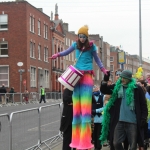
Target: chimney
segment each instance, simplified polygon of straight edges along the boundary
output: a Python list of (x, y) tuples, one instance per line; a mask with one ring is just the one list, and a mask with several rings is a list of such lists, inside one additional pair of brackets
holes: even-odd
[(43, 12), (43, 8), (38, 8), (38, 11), (39, 9), (42, 13)]
[(63, 23), (63, 27), (65, 31), (68, 31), (68, 23)]
[(56, 2), (55, 9), (55, 20), (59, 20), (58, 9), (57, 3)]
[(51, 20), (53, 20), (53, 12), (51, 10)]

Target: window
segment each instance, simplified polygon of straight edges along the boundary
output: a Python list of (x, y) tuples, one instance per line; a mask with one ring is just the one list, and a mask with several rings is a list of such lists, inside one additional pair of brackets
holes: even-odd
[(107, 55), (110, 56), (110, 49), (107, 49)]
[(38, 45), (38, 59), (41, 60), (41, 45)]
[(74, 50), (72, 53), (72, 61), (74, 61)]
[(8, 56), (8, 42), (6, 41), (2, 42), (0, 42), (0, 57), (4, 56)]
[(110, 56), (110, 62), (113, 62), (114, 61), (114, 57), (112, 56)]
[(110, 74), (110, 78), (112, 81), (113, 83), (114, 79), (113, 74)]
[(35, 67), (31, 67), (30, 76), (30, 83), (31, 87), (36, 87), (36, 68)]
[(9, 87), (9, 67), (7, 66), (0, 66), (0, 85), (5, 84), (6, 87)]
[(70, 39), (68, 39), (68, 46), (70, 46)]
[(99, 49), (97, 45), (96, 48), (96, 52), (99, 53)]
[(67, 42), (68, 41), (66, 37), (66, 41), (65, 39), (66, 47), (68, 45)]
[(45, 87), (48, 88), (49, 88), (49, 71), (47, 70), (45, 70)]
[(38, 21), (38, 35), (41, 35), (41, 23), (42, 22)]
[(31, 58), (35, 58), (35, 43), (31, 42), (30, 43), (30, 56)]
[(0, 30), (7, 30), (8, 28), (8, 15), (6, 14), (2, 14), (4, 15), (0, 15)]
[(110, 71), (114, 72), (112, 71), (114, 71), (114, 66), (112, 65), (110, 65)]
[(30, 16), (30, 31), (34, 33), (34, 22), (35, 20), (33, 16)]
[(48, 48), (45, 47), (44, 50), (44, 61), (47, 62), (48, 62)]
[(48, 39), (48, 26), (44, 24), (44, 38), (47, 39)]
[(107, 59), (107, 67), (110, 67), (110, 61), (111, 60)]
[(70, 58), (71, 54), (68, 54), (68, 59), (70, 62)]

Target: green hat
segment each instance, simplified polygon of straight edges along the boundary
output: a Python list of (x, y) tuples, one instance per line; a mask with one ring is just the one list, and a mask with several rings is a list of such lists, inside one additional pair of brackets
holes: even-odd
[(131, 80), (132, 78), (132, 72), (129, 70), (125, 70), (121, 73), (120, 77), (121, 77)]

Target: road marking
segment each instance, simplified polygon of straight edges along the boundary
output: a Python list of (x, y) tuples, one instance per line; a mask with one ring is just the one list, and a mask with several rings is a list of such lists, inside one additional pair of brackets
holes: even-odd
[[(61, 120), (56, 120), (56, 121), (46, 124), (42, 125), (41, 127), (42, 127), (55, 123), (60, 121)], [(34, 130), (34, 131), (38, 129), (38, 127), (33, 128), (27, 130), (30, 131)]]

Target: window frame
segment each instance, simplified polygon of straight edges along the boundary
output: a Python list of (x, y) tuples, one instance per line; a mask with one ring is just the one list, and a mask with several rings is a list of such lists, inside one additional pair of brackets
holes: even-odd
[[(115, 56), (110, 56), (110, 61), (110, 62), (114, 62), (114, 57)], [(113, 59), (111, 60), (112, 57)]]
[(45, 88), (49, 88), (49, 77), (50, 73), (49, 75), (49, 70), (45, 69), (44, 73), (45, 75)]
[(36, 67), (32, 66), (30, 66), (30, 87), (37, 87), (36, 73)]
[[(8, 14), (1, 14), (0, 16), (0, 31), (7, 30), (8, 30)], [(1, 19), (2, 21), (1, 17), (2, 17), (6, 16), (5, 20), (6, 18), (6, 22), (2, 22)], [(7, 27), (1, 27), (1, 26), (5, 25)]]
[[(8, 57), (8, 43), (7, 41), (1, 41), (0, 44), (0, 57)], [(6, 55), (2, 55), (1, 52), (2, 54), (1, 50), (7, 50), (7, 54)], [(2, 48), (1, 45), (3, 45), (6, 44), (7, 46), (6, 48)]]
[(39, 43), (38, 48), (38, 60), (41, 60), (41, 45)]
[(48, 62), (48, 48), (46, 47), (44, 47), (44, 61), (47, 62)]
[[(112, 72), (114, 72), (114, 65), (112, 64), (110, 64), (110, 70)], [(113, 70), (111, 70), (111, 69), (113, 66)]]
[[(2, 85), (2, 84), (5, 84), (5, 87), (9, 87), (9, 80), (11, 80), (9, 79), (9, 65), (0, 65), (0, 70), (2, 67), (6, 67), (7, 68), (7, 73), (4, 72), (4, 73), (1, 73), (1, 71), (0, 71), (0, 76), (1, 76), (1, 74), (4, 74), (6, 78), (6, 74), (8, 78), (7, 79), (2, 79), (0, 78), (0, 83)], [(6, 81), (8, 84), (6, 84)], [(8, 75), (7, 74), (8, 74)]]
[(35, 18), (32, 16), (30, 16), (30, 32), (34, 33), (35, 31)]
[(41, 21), (38, 20), (38, 34), (40, 37), (41, 33)]
[(35, 58), (35, 43), (31, 41), (30, 42), (30, 58)]

